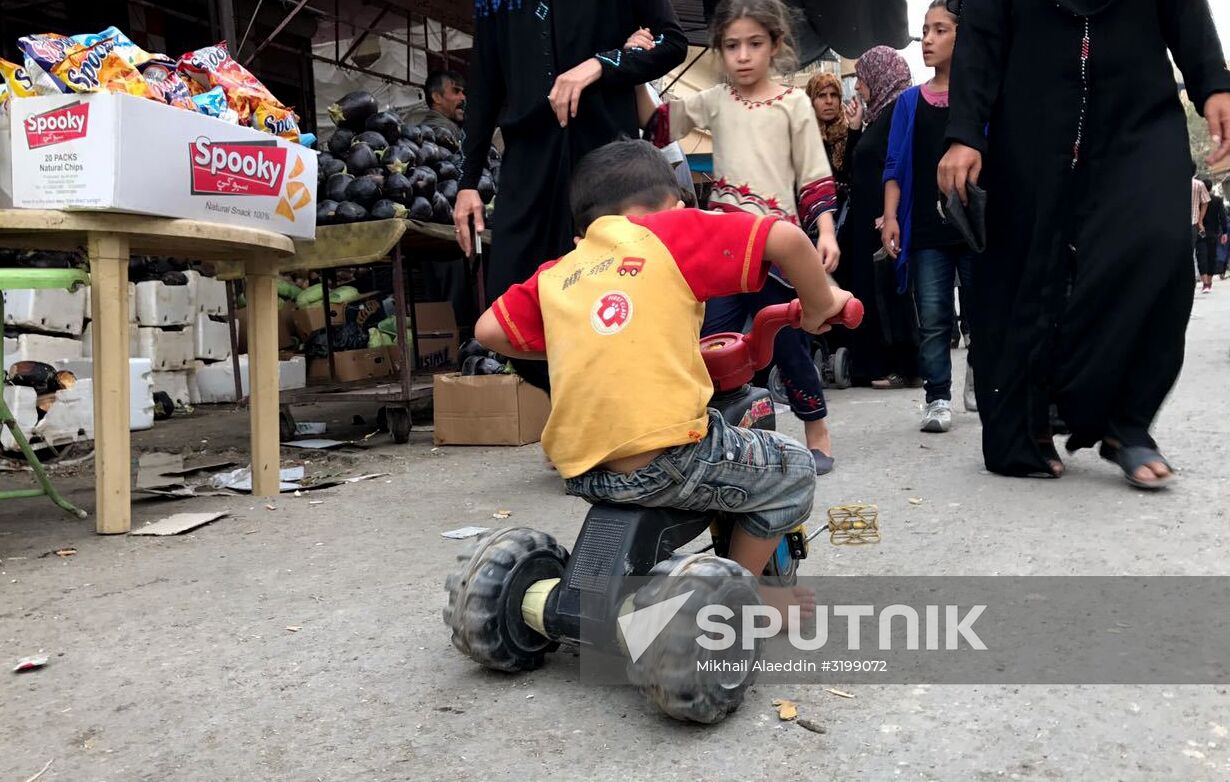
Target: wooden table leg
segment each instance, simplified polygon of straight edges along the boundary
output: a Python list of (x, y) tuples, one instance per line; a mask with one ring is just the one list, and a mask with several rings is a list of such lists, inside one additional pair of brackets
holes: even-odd
[(130, 379), (129, 362), (128, 283), (129, 243), (124, 234), (91, 233), (88, 242), (91, 282), (93, 374), (96, 492), (96, 531), (101, 534), (122, 534), (130, 531), (131, 519)]
[(253, 491), (254, 496), (269, 497), (278, 496), (280, 483), (278, 330), (277, 290), (276, 275), (264, 272), (248, 272), (246, 290), (249, 317), (248, 322), (248, 351), (251, 448)]

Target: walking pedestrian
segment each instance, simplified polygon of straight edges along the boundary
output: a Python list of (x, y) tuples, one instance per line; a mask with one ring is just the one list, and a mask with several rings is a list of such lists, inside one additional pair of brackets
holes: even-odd
[(881, 252), (880, 222), (884, 214), (884, 192), (883, 179), (893, 112), (899, 96), (911, 86), (910, 67), (899, 53), (885, 45), (868, 50), (856, 63), (856, 89), (865, 108), (865, 128), (852, 154), (850, 209), (840, 237), (845, 261), (836, 276), (839, 283), (862, 301), (866, 307), (863, 325), (848, 335), (855, 383), (883, 390), (919, 386), (918, 373), (917, 325), (913, 300), (898, 291), (892, 260)]
[(1204, 179), (1201, 183), (1210, 196), (1202, 223), (1203, 230), (1197, 245), (1197, 257), (1203, 294), (1212, 293), (1212, 281), (1214, 276), (1219, 273), (1217, 268), (1219, 251), (1227, 242), (1225, 227), (1227, 218), (1224, 200), (1214, 193), (1212, 180)]
[[(817, 248), (827, 273), (837, 268), (840, 253), (835, 233), (836, 185), (812, 105), (805, 92), (782, 84), (776, 77), (792, 66), (794, 55), (788, 9), (780, 0), (722, 0), (713, 16), (713, 48), (719, 52), (728, 81), (683, 99), (673, 99), (655, 110), (643, 93), (641, 114), (656, 144), (662, 146), (697, 129), (708, 129), (713, 134), (715, 181), (709, 208), (769, 215), (818, 230)], [(788, 327), (777, 334), (773, 353), (792, 412), (804, 423), (805, 440), (815, 459), (817, 476), (831, 472), (834, 462), (821, 376), (813, 360), (810, 333)], [(701, 335), (742, 331), (749, 316), (769, 305), (791, 301), (797, 296), (786, 274), (775, 268), (762, 291), (709, 300)]]
[(1116, 464), (1131, 484), (1144, 488), (1164, 487), (1173, 473), (1149, 430), (1183, 363), (1185, 332), (1191, 309), (1192, 238), (1186, 200), (1192, 168), (1186, 122), (1168, 49), (1182, 72), (1188, 95), (1207, 120), (1215, 147), (1210, 165), (1230, 153), (1230, 78), (1207, 0), (964, 0), (952, 74), (950, 147), (938, 170), (940, 191), (967, 197), (967, 184), (981, 182), (987, 193), (987, 263), (978, 268), (974, 301), (975, 369), (986, 466), (1003, 475), (1059, 477), (1064, 469), (1053, 442), (1047, 407), (1053, 399), (1070, 432), (1068, 451), (1100, 445), (1100, 455)]
[[(943, 219), (939, 210), (939, 195), (935, 172), (947, 146), (945, 141), (949, 111), (949, 80), (958, 27), (957, 15), (948, 9), (945, 0), (932, 0), (921, 30), (924, 62), (935, 71), (932, 79), (903, 93), (894, 110), (884, 177), (885, 215), (881, 236), (885, 251), (895, 259), (899, 289), (912, 289), (918, 312), (920, 338), (919, 365), (924, 380), (926, 406), (920, 427), (923, 432), (942, 433), (951, 430), (952, 371), (950, 342), (954, 323), (954, 280), (959, 277), (963, 290), (972, 286), (975, 255), (955, 227)], [(966, 369), (966, 409), (975, 410), (972, 372)]]

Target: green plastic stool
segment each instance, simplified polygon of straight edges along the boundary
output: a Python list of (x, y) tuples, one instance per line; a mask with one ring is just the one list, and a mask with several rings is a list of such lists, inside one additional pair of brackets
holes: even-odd
[[(30, 489), (0, 490), (0, 500), (47, 496), (60, 508), (80, 518), (85, 518), (88, 514), (64, 499), (50, 482), (50, 478), (19, 427), (2, 394), (0, 394), (0, 426), (6, 426), (10, 431), (39, 483), (40, 488)], [(72, 291), (81, 286), (90, 284), (87, 272), (75, 269), (50, 269), (0, 268), (0, 292), (11, 289), (51, 289), (60, 288)], [(0, 367), (7, 381), (7, 367), (4, 361), (3, 343), (0, 339)], [(4, 298), (0, 294), (0, 330), (2, 330), (4, 319)]]

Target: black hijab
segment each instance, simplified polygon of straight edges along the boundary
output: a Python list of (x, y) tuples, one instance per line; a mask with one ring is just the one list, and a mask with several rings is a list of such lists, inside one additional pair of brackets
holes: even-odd
[(1118, 0), (1056, 0), (1056, 3), (1060, 8), (1080, 17), (1090, 17), (1098, 14), (1115, 4)]

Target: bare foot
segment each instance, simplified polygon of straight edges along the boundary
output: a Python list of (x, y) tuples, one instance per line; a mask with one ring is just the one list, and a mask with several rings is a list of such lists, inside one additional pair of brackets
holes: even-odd
[(800, 618), (805, 620), (814, 618), (816, 613), (816, 599), (814, 590), (803, 587), (772, 587), (761, 585), (758, 590), (764, 604), (776, 608), (780, 613), (783, 619), (783, 629), (787, 629), (791, 606), (797, 606)]

